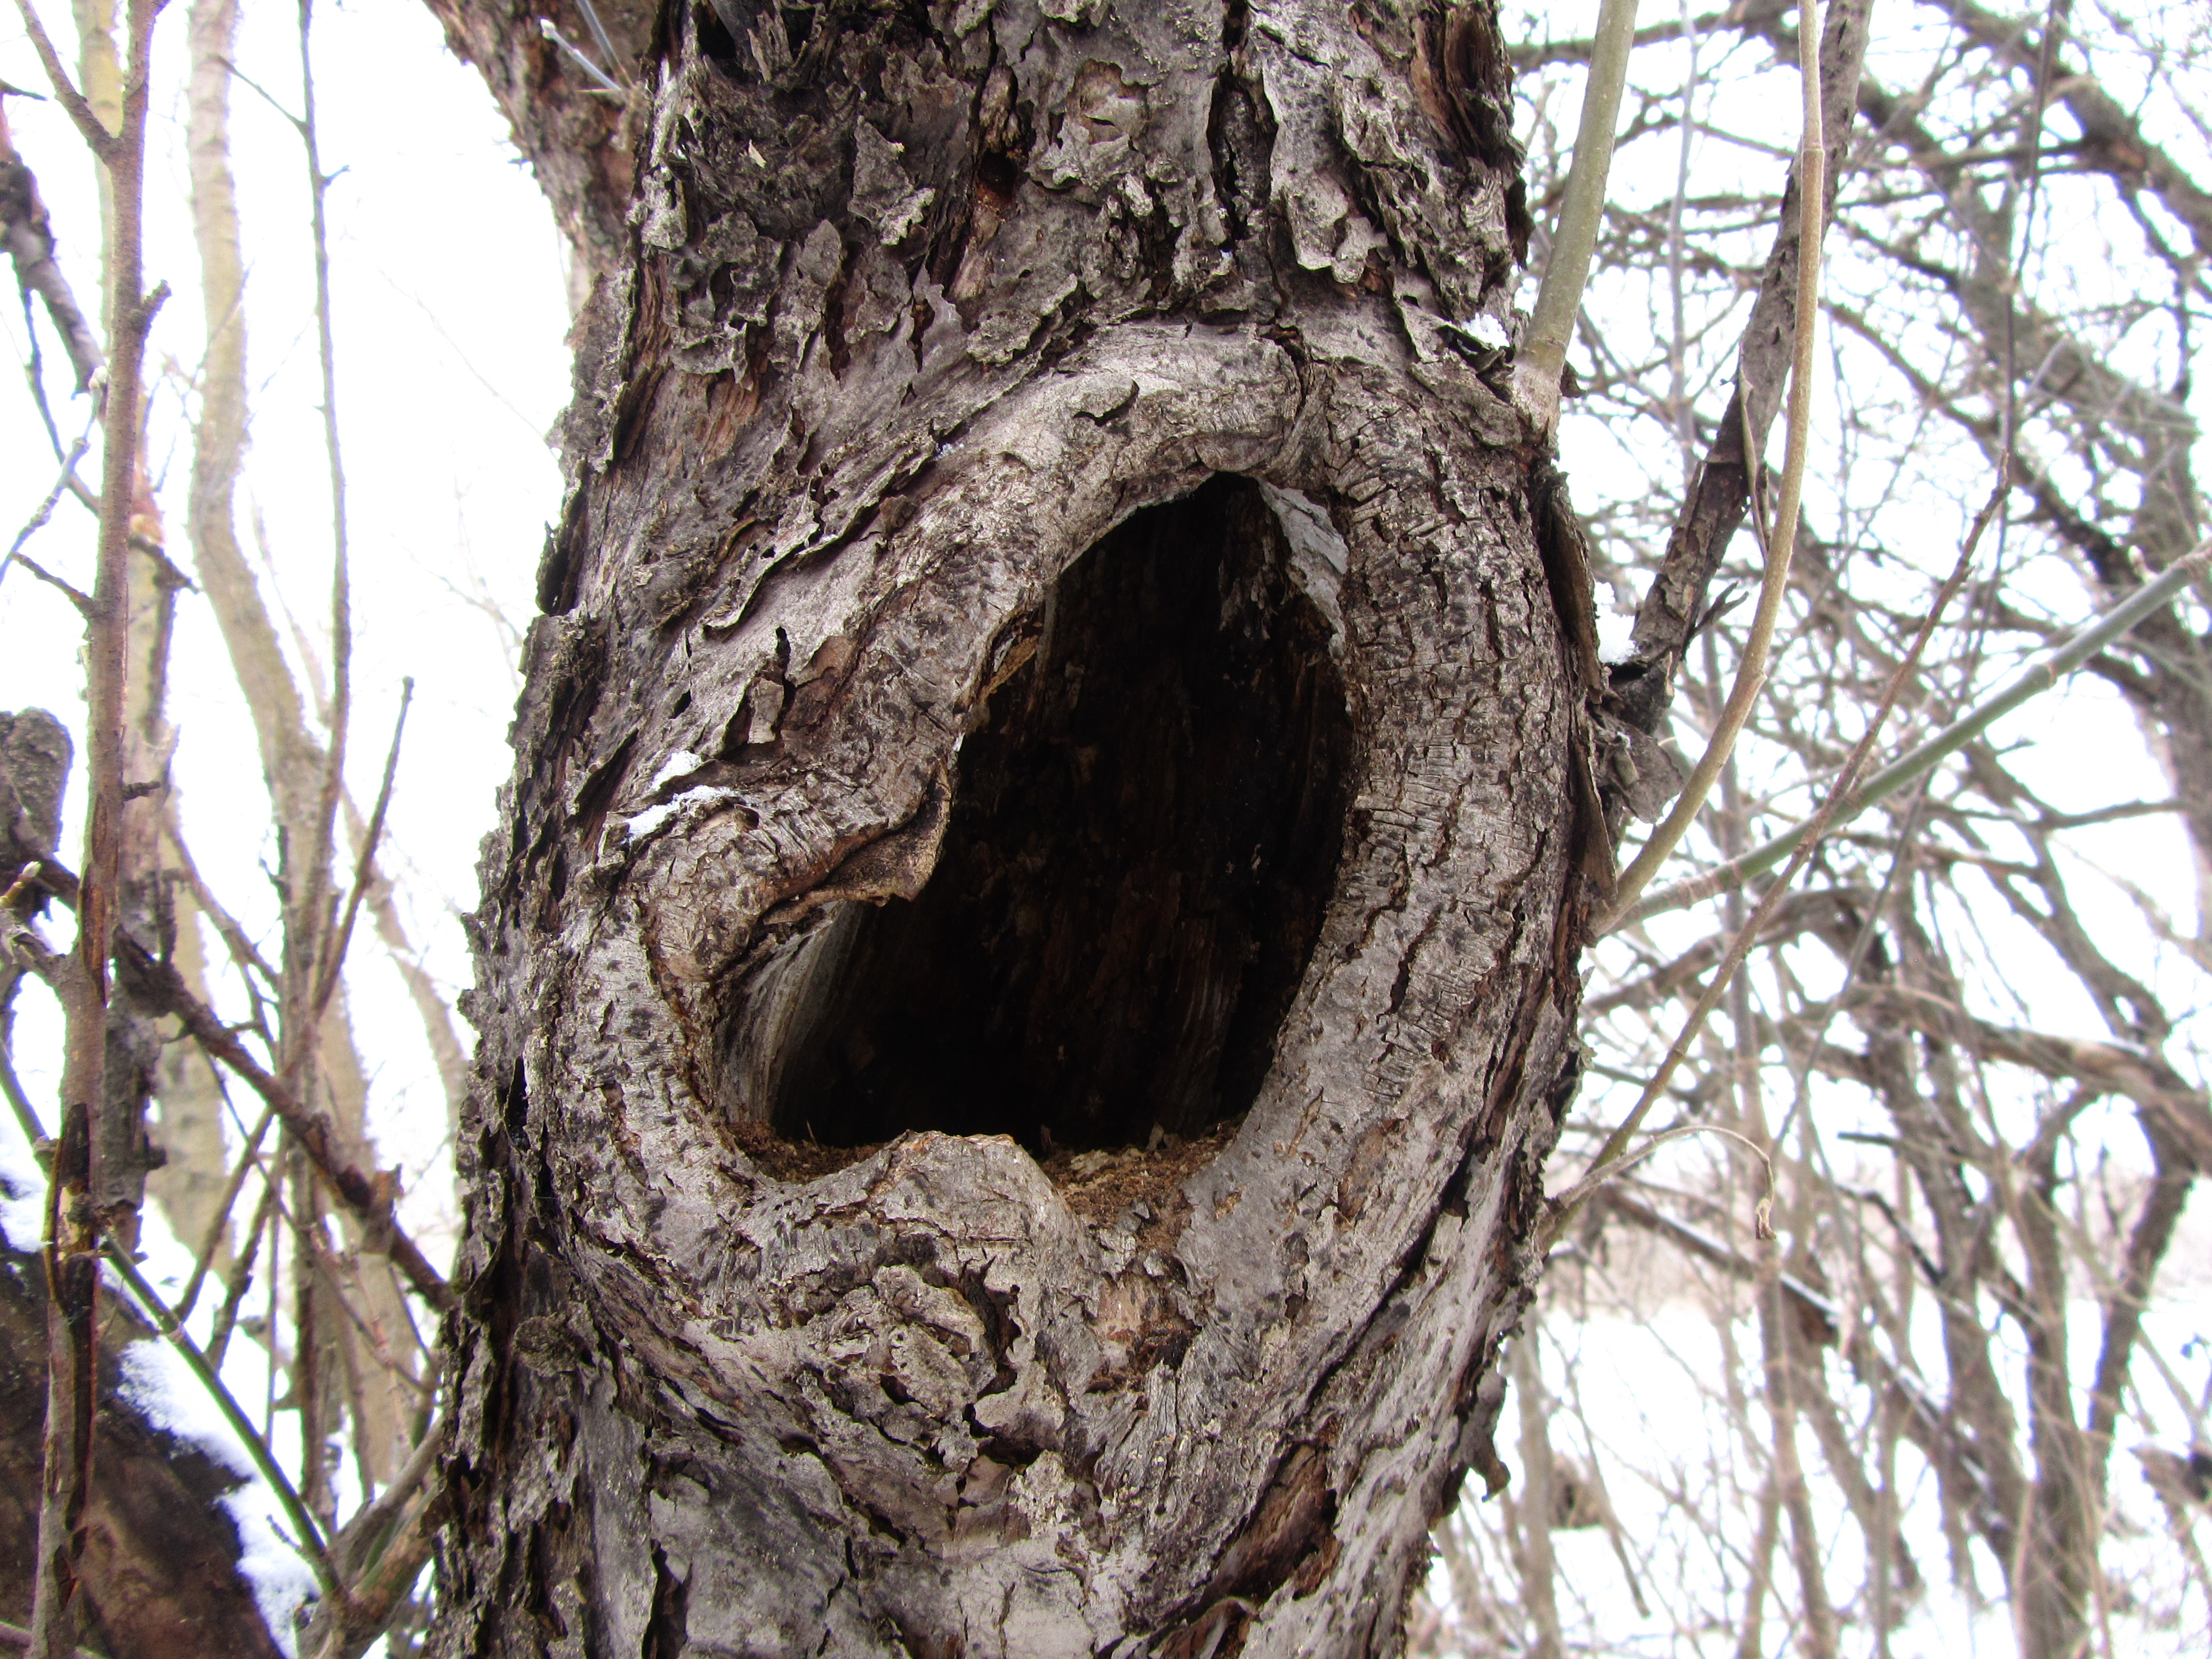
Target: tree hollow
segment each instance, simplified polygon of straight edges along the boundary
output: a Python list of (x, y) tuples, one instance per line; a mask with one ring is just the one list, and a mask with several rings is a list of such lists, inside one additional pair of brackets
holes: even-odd
[(1353, 741), (1328, 620), (1305, 587), (1258, 485), (1223, 475), (1188, 497), (1137, 513), (1076, 561), (1004, 650), (997, 685), (959, 750), (946, 833), (933, 874), (915, 901), (842, 904), (790, 965), (803, 983), (769, 988), (787, 1017), (740, 1024), (780, 1036), (781, 1052), (745, 1067), (770, 1083), (768, 1121), (782, 1138), (860, 1146), (915, 1130), (1012, 1136), (1034, 1153), (1148, 1144), (1157, 1133), (1190, 1136), (1244, 1111), (1263, 1080), (1331, 894), (1341, 847)]

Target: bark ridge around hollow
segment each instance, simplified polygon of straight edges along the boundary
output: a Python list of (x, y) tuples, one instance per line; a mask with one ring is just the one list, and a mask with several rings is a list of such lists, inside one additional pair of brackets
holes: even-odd
[(1610, 858), (1589, 706), (1599, 689), (1579, 538), (1556, 475), (1505, 402), (1510, 304), (1527, 240), (1506, 58), (1489, 7), (1021, 5), (598, 8), (631, 90), (621, 106), (501, 0), (435, 0), (454, 45), (485, 69), (592, 276), (564, 440), (570, 490), (546, 551), (500, 830), (487, 842), (471, 1016), (483, 1036), (461, 1158), (469, 1194), (440, 1644), (445, 1653), (1352, 1654), (1391, 1650), (1436, 1517), (1472, 1466), (1493, 1470), (1499, 1345), (1527, 1302), (1542, 1164), (1571, 1086), (1578, 942)]

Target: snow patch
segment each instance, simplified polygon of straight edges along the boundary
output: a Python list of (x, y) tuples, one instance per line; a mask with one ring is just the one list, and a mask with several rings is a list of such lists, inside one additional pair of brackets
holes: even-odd
[(627, 824), (626, 841), (635, 842), (653, 834), (677, 814), (681, 797), (678, 800), (650, 808), (629, 818)]
[(1503, 349), (1511, 343), (1510, 335), (1504, 325), (1497, 318), (1487, 314), (1480, 314), (1463, 321), (1452, 322), (1449, 325), (1483, 348), (1493, 350)]
[(318, 1593), (313, 1573), (290, 1539), (283, 1508), (228, 1420), (183, 1358), (164, 1340), (143, 1339), (126, 1346), (118, 1358), (121, 1397), (151, 1425), (202, 1451), (242, 1482), (220, 1499), (236, 1527), (240, 1546), (239, 1568), (275, 1641), (289, 1655), (295, 1653), (295, 1614)]
[(655, 792), (672, 780), (699, 770), (705, 763), (699, 757), (686, 750), (679, 749), (672, 753), (663, 763), (648, 786), (648, 792)]
[[(242, 1480), (255, 1478), (256, 1467), (226, 1418), (180, 1355), (165, 1340), (141, 1339), (128, 1345), (119, 1356), (120, 1397), (151, 1425), (199, 1449)], [(127, 1290), (111, 1273), (107, 1282), (112, 1293), (127, 1296)]]
[(1636, 654), (1632, 638), (1635, 617), (1606, 608), (1600, 610), (1596, 618), (1599, 657), (1601, 664), (1610, 666), (1630, 661)]
[(703, 786), (684, 791), (667, 802), (645, 810), (627, 820), (626, 841), (634, 843), (647, 838), (678, 818), (702, 814), (705, 810), (737, 799), (738, 792), (726, 787)]
[(46, 1184), (45, 1175), (20, 1137), (11, 1134), (0, 1138), (0, 1243), (16, 1251), (29, 1252), (37, 1249), (44, 1235)]
[(296, 1619), (301, 1609), (320, 1595), (313, 1571), (282, 1526), (282, 1510), (267, 1484), (257, 1480), (225, 1496), (222, 1501), (237, 1528), (240, 1542), (239, 1571), (253, 1592), (258, 1608), (275, 1643), (288, 1656), (297, 1659)]

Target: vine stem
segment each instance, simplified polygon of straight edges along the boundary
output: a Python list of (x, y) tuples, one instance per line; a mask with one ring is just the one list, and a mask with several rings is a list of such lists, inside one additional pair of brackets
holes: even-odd
[(1602, 215), (1635, 21), (1638, 0), (1602, 0), (1575, 145), (1559, 219), (1531, 322), (1516, 351), (1513, 389), (1516, 404), (1540, 435), (1548, 438), (1556, 426), (1567, 343), (1580, 307)]
[[(1729, 757), (1765, 681), (1767, 664), (1787, 586), (1797, 532), (1808, 459), (1820, 275), (1826, 155), (1820, 101), (1820, 24), (1814, 0), (1801, 0), (1799, 34), (1803, 134), (1799, 159), (1799, 266), (1788, 412), (1788, 437), (1780, 494), (1765, 541), (1765, 569), (1760, 595), (1733, 686), (1703, 755), (1674, 805), (1616, 882), (1613, 900), (1592, 927), (1600, 935), (1614, 928), (1686, 835)], [(1758, 497), (1757, 457), (1747, 444), (1754, 504)]]
[(125, 1254), (112, 1239), (104, 1251), (109, 1266), (120, 1276), (160, 1333), (184, 1358), (238, 1437), (252, 1462), (268, 1482), (299, 1534), (299, 1549), (307, 1559), (325, 1596), (342, 1604), (346, 1594), (319, 1528), (273, 1455), (206, 1357), (187, 1334), (177, 1317)]

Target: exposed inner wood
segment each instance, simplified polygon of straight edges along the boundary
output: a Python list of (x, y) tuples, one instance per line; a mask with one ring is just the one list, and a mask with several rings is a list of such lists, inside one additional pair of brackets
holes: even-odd
[(875, 1143), (915, 1129), (1013, 1136), (1032, 1152), (1148, 1146), (1162, 1135), (1192, 1136), (1245, 1109), (1265, 1076), (1279, 1025), (1313, 949), (1340, 852), (1352, 732), (1326, 621), (1291, 575), (1280, 531), (1254, 485), (1224, 476), (1188, 498), (1134, 515), (1067, 570), (1040, 617), (1028, 660), (1005, 679), (960, 751), (951, 823), (937, 869), (917, 901), (845, 907), (796, 968), (815, 979), (786, 1032), (769, 1120), (784, 1138), (840, 1146)]

